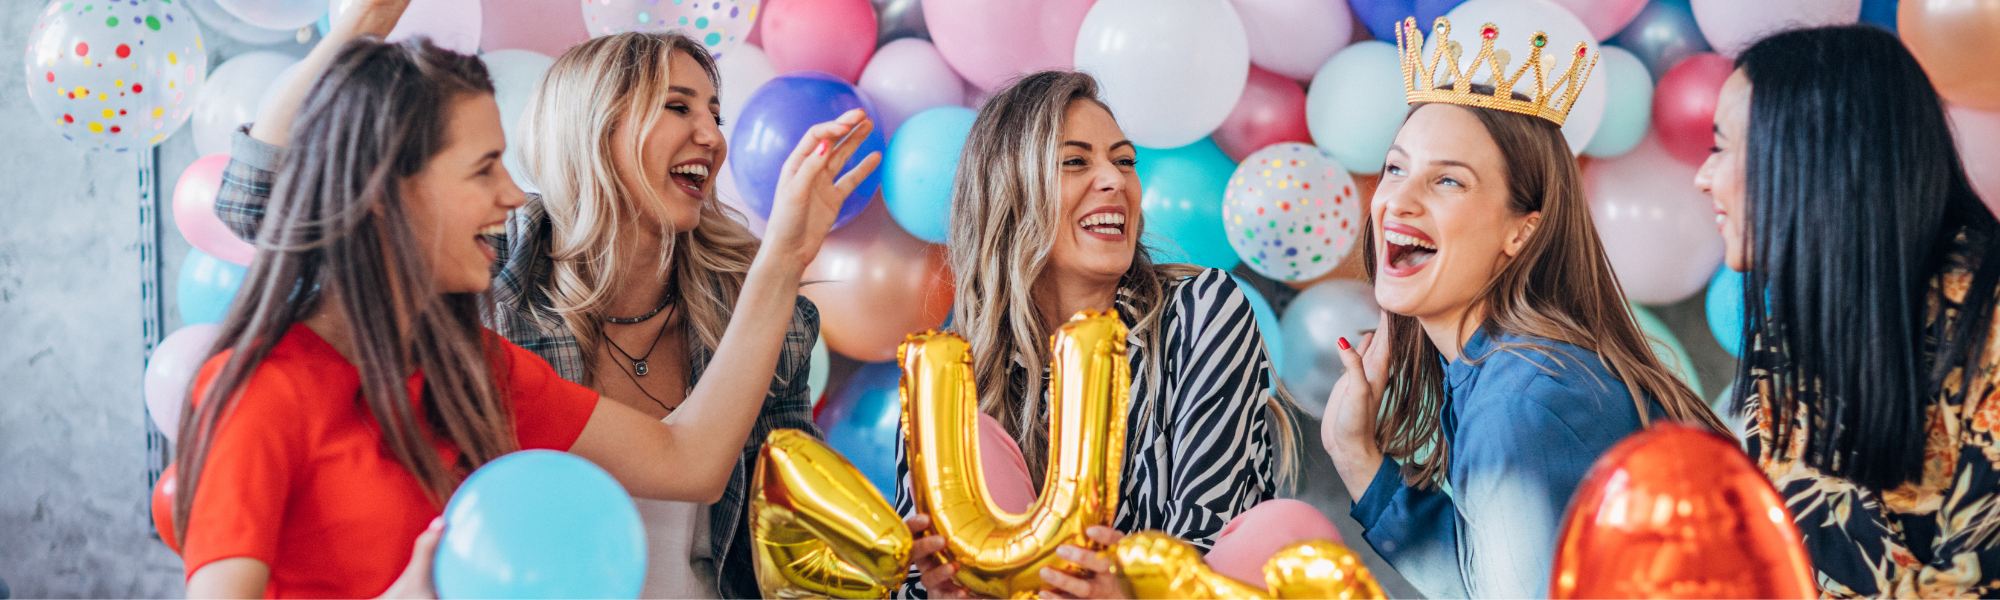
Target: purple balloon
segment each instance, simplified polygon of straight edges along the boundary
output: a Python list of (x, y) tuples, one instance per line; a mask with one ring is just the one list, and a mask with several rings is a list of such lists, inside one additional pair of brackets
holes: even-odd
[[(798, 143), (813, 125), (833, 120), (850, 109), (863, 108), (873, 117), (877, 111), (853, 86), (830, 74), (814, 71), (798, 71), (773, 78), (756, 90), (744, 105), (731, 136), (731, 155), (728, 162), (744, 195), (744, 204), (761, 219), (770, 219), (782, 167)], [(867, 177), (843, 202), (835, 223), (838, 228), (859, 215), (879, 188), (881, 173), (879, 169)], [(843, 173), (850, 170), (872, 152), (883, 152), (886, 147), (879, 128), (870, 132), (844, 166)]]
[(1373, 37), (1393, 43), (1396, 39), (1396, 31), (1405, 18), (1414, 17), (1421, 31), (1428, 35), (1431, 27), (1436, 19), (1447, 14), (1466, 0), (1351, 0), (1350, 5)]

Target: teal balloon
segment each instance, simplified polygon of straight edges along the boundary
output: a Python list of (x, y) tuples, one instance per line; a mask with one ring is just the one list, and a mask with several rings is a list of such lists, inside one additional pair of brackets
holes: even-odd
[(502, 456), (477, 469), (461, 484), (444, 510), (445, 528), (433, 566), (434, 587), (440, 598), (637, 598), (646, 576), (647, 550), (645, 530), (633, 501), (615, 479), (591, 462), (571, 454), (547, 450), (526, 450)]
[(1154, 260), (1161, 262), (1186, 262), (1227, 271), (1235, 267), (1241, 260), (1229, 244), (1222, 220), (1222, 208), (1228, 181), (1236, 166), (1210, 138), (1205, 138), (1192, 144), (1174, 149), (1137, 148), (1137, 172), (1143, 191), (1141, 202), (1147, 244), (1155, 250)]
[(1705, 303), (1705, 314), (1711, 332), (1724, 350), (1734, 357), (1740, 357), (1748, 321), (1743, 299), (1744, 278), (1742, 274), (1726, 267), (1718, 270), (1706, 292)]
[(247, 273), (246, 267), (229, 263), (191, 247), (181, 264), (176, 284), (176, 301), (183, 326), (206, 323), (221, 323), (226, 317)]
[(1583, 152), (1594, 157), (1609, 158), (1625, 154), (1635, 148), (1643, 139), (1650, 125), (1654, 81), (1643, 61), (1627, 50), (1614, 46), (1603, 46), (1598, 64), (1599, 76), (1603, 77), (1607, 85), (1607, 101), (1603, 121)]
[(1313, 77), (1307, 99), (1306, 109), (1309, 131), (1316, 144), (1353, 172), (1373, 173), (1379, 171), (1408, 109), (1398, 52), (1394, 43), (1372, 40), (1353, 44), (1335, 54)]
[(1627, 303), (1642, 333), (1647, 336), (1655, 356), (1681, 379), (1692, 389), (1698, 391), (1703, 388), (1691, 356), (1668, 327), (1649, 311), (1636, 303)]
[(885, 206), (899, 225), (907, 232), (932, 244), (947, 244), (954, 182), (959, 158), (977, 114), (973, 109), (957, 106), (941, 106), (922, 111), (911, 117), (900, 126), (891, 140), (883, 164), (883, 193)]
[(1274, 373), (1282, 372), (1284, 346), (1278, 315), (1266, 298), (1246, 280), (1239, 276), (1232, 274), (1234, 280), (1253, 310), (1254, 317)]

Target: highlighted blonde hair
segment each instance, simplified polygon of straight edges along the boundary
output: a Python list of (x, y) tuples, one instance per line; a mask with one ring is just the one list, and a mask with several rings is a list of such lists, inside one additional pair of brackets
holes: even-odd
[[(677, 302), (691, 331), (709, 348), (718, 345), (758, 245), (734, 210), (719, 203), (712, 188), (700, 207), (698, 224), (690, 231), (676, 233), (663, 221), (660, 236), (664, 241), (656, 256), (623, 256), (617, 253), (620, 224), (642, 213), (645, 203), (661, 201), (652, 189), (629, 189), (619, 177), (613, 157), (620, 127), (637, 127), (630, 150), (635, 155), (664, 110), (669, 86), (669, 66), (676, 51), (692, 57), (719, 90), (719, 73), (705, 46), (678, 33), (626, 33), (592, 39), (569, 49), (549, 69), (523, 113), (522, 158), (529, 176), (541, 190), (541, 199), (552, 225), (548, 251), (554, 271), (543, 290), (555, 311), (575, 335), (584, 356), (594, 356), (605, 339), (602, 328), (612, 287), (607, 279), (626, 261), (656, 261), (679, 289)], [(583, 383), (592, 384), (588, 368)]]

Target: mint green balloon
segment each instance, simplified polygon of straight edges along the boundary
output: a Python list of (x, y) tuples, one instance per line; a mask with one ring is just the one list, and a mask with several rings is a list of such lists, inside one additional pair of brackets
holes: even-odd
[(1603, 77), (1607, 85), (1607, 101), (1603, 119), (1596, 133), (1584, 150), (1585, 155), (1602, 158), (1616, 157), (1632, 150), (1641, 142), (1650, 126), (1654, 82), (1644, 63), (1635, 55), (1625, 49), (1613, 46), (1603, 46), (1594, 77)]
[(1156, 262), (1186, 262), (1227, 271), (1239, 264), (1240, 258), (1229, 244), (1222, 219), (1222, 209), (1229, 179), (1237, 167), (1209, 137), (1192, 144), (1172, 149), (1137, 148), (1135, 169), (1142, 186), (1141, 210), (1144, 216), (1145, 243), (1155, 250), (1153, 257)]
[(1650, 346), (1659, 360), (1692, 389), (1699, 393), (1702, 387), (1691, 356), (1666, 325), (1648, 310), (1635, 303), (1627, 303), (1642, 333), (1648, 337)]
[(1399, 53), (1393, 43), (1375, 40), (1353, 44), (1335, 54), (1313, 77), (1306, 105), (1308, 127), (1314, 142), (1352, 172), (1378, 173), (1408, 109)]

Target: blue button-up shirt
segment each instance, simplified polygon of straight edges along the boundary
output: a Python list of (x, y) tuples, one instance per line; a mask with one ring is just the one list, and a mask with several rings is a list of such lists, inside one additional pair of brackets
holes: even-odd
[[(1447, 395), (1440, 416), (1449, 449), (1446, 489), (1421, 489), (1405, 484), (1398, 462), (1387, 457), (1350, 513), (1364, 528), (1367, 542), (1411, 583), (1429, 598), (1546, 598), (1555, 543), (1570, 496), (1597, 457), (1642, 425), (1631, 394), (1622, 382), (1612, 376), (1595, 353), (1573, 345), (1508, 335), (1494, 341), (1483, 328), (1468, 341), (1459, 361), (1446, 363)], [(1658, 405), (1649, 405), (1653, 418), (1663, 418)]]

